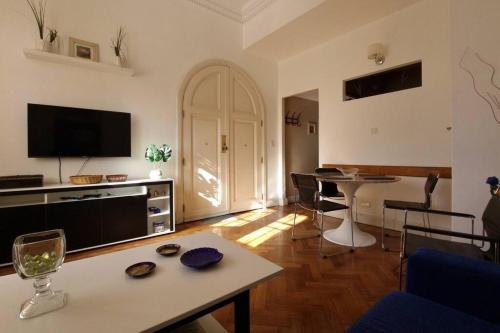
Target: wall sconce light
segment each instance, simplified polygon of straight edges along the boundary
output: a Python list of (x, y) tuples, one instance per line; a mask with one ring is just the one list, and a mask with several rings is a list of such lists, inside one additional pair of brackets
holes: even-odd
[(385, 46), (379, 43), (375, 43), (368, 46), (368, 59), (373, 60), (374, 60), (376, 65), (382, 65), (385, 61)]

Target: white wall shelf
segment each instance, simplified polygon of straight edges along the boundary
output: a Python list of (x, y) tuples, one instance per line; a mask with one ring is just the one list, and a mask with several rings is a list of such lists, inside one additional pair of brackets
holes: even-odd
[(119, 75), (130, 76), (134, 76), (134, 71), (131, 69), (109, 64), (102, 63), (58, 54), (32, 49), (24, 49), (23, 51), (26, 58), (31, 59), (48, 62), (95, 70), (96, 71), (111, 73)]
[(170, 196), (166, 196), (168, 195), (164, 196), (160, 196), (156, 197), (148, 198), (148, 201), (152, 201), (165, 200), (170, 198)]
[(151, 214), (148, 215), (149, 218), (161, 216), (170, 215), (170, 211), (168, 209), (167, 211), (163, 211), (159, 213)]

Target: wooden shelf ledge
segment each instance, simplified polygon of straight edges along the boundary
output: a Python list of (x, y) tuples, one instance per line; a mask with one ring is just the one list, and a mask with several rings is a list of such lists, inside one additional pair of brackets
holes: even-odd
[(111, 73), (119, 75), (128, 76), (133, 76), (135, 72), (131, 69), (118, 66), (110, 64), (101, 63), (74, 57), (67, 56), (33, 49), (24, 49), (23, 51), (26, 58), (31, 59), (47, 62), (60, 64), (89, 69), (95, 71)]
[(440, 178), (452, 179), (452, 167), (412, 166), (395, 166), (373, 165), (357, 165), (335, 164), (323, 164), (323, 167), (328, 168), (358, 168), (360, 172), (365, 173), (380, 174), (384, 174), (393, 176), (416, 177), (427, 177), (429, 173), (439, 173)]

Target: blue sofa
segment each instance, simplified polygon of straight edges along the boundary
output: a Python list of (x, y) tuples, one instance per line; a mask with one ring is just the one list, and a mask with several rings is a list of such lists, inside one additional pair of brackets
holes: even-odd
[(500, 265), (488, 262), (427, 249), (418, 249), (415, 254), (408, 258), (406, 292), (393, 292), (387, 295), (376, 304), (360, 319), (350, 328), (349, 333), (393, 333), (472, 332), (477, 333), (500, 332)]

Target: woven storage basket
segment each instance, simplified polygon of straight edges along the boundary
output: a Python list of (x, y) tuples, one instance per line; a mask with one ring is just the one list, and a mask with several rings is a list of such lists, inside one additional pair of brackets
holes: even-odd
[(80, 175), (78, 176), (70, 176), (70, 182), (75, 185), (79, 185), (96, 184), (101, 182), (104, 176), (100, 175)]
[(127, 180), (128, 176), (129, 175), (123, 174), (116, 174), (114, 175), (106, 175), (106, 178), (108, 182), (123, 182)]

